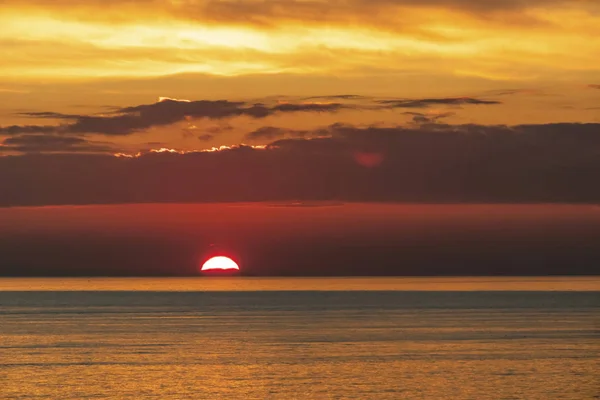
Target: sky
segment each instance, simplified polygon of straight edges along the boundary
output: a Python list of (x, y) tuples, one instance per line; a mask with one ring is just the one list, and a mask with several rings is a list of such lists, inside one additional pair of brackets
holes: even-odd
[[(329, 146), (330, 142), (368, 149), (367, 153), (382, 153), (381, 147), (391, 147), (388, 136), (430, 160), (432, 168), (445, 168), (436, 151), (449, 152), (445, 139), (467, 142), (464, 146), (502, 147), (494, 138), (524, 152), (538, 151), (571, 169), (598, 167), (598, 128), (600, 121), (600, 4), (594, 0), (503, 0), (487, 2), (476, 0), (107, 0), (7, 0), (0, 3), (0, 43), (3, 50), (0, 60), (0, 156), (83, 154), (140, 158), (152, 151), (199, 152), (246, 145), (248, 149), (274, 153), (279, 145), (307, 153), (306, 147)], [(573, 164), (564, 144), (584, 152), (585, 166)], [(431, 154), (409, 139), (416, 135), (435, 148)], [(469, 155), (459, 162), (481, 164)], [(17, 171), (7, 179), (22, 179)]]
[(595, 182), (600, 165), (600, 4), (594, 0), (367, 0), (86, 0), (10, 0), (0, 3), (0, 165), (0, 205), (24, 205), (182, 201), (256, 201), (290, 199), (377, 201), (477, 202), (598, 202), (600, 193)]
[[(378, 260), (373, 274), (499, 273), (597, 273), (600, 256), (591, 244), (600, 240), (598, 213), (600, 192), (600, 3), (595, 0), (7, 0), (0, 2), (0, 200), (2, 250), (13, 261), (0, 265), (0, 274), (27, 270), (34, 274), (104, 273), (110, 264), (113, 274), (140, 272), (135, 265), (152, 274), (193, 272), (199, 253), (211, 243), (233, 241), (232, 247), (247, 255), (248, 274), (294, 274), (316, 254), (332, 266), (329, 273), (358, 273), (366, 262)], [(62, 255), (91, 262), (87, 271), (73, 271)], [(182, 209), (197, 233), (192, 234), (177, 217)], [(170, 256), (176, 272), (162, 269)], [(260, 203), (254, 208), (230, 208), (237, 204)], [(424, 255), (424, 242), (437, 247)], [(106, 227), (94, 225), (107, 214)], [(185, 208), (192, 203), (204, 203), (204, 208)], [(447, 258), (449, 270), (439, 269)]]

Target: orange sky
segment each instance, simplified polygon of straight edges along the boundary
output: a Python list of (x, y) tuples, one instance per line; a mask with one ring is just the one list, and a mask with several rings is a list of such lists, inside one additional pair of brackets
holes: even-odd
[(285, 203), (241, 204), (163, 204), (0, 208), (0, 250), (5, 261), (0, 265), (0, 274), (89, 276), (94, 275), (195, 275), (203, 257), (212, 252), (210, 243), (217, 243), (221, 250), (234, 256), (248, 275), (377, 275), (383, 273), (395, 275), (511, 274), (597, 274), (600, 249), (596, 244), (600, 233), (600, 207), (587, 205), (467, 205), (353, 204), (313, 202), (302, 205)]
[(596, 56), (600, 49), (600, 18), (596, 1), (576, 0), (494, 1), (457, 0), (453, 1), (373, 0), (326, 1), (322, 0), (272, 0), (266, 1), (238, 0), (68, 1), (21, 0), (4, 2), (1, 18), (3, 47), (11, 49), (0, 64), (2, 76), (20, 81), (57, 81), (109, 77), (155, 77), (181, 73), (201, 73), (224, 76), (288, 73), (316, 75), (344, 76), (395, 73), (401, 71), (523, 81), (565, 79), (597, 75)]
[[(600, 5), (594, 0), (481, 1), (477, 0), (265, 0), (148, 0), (136, 1), (98, 0), (78, 1), (54, 0), (9, 0), (0, 4), (0, 42), (4, 51), (0, 61), (0, 128), (0, 144), (15, 134), (7, 126), (64, 125), (69, 119), (34, 118), (28, 113), (47, 112), (84, 116), (108, 115), (121, 108), (154, 103), (161, 97), (195, 100), (227, 100), (269, 104), (337, 101), (341, 99), (306, 99), (313, 96), (357, 94), (370, 97), (349, 101), (361, 107), (321, 113), (274, 113), (261, 120), (239, 114), (217, 119), (197, 116), (136, 130), (136, 134), (107, 136), (102, 132), (76, 132), (99, 146), (113, 146), (115, 154), (163, 147), (190, 150), (245, 143), (247, 134), (267, 125), (299, 130), (316, 130), (337, 123), (360, 125), (378, 124), (398, 126), (413, 123), (415, 109), (390, 109), (371, 106), (381, 100), (467, 97), (497, 102), (493, 105), (437, 104), (415, 110), (429, 118), (444, 115), (443, 121), (452, 124), (542, 124), (554, 122), (599, 122), (600, 91), (594, 85), (600, 84)], [(0, 154), (19, 154), (7, 142)], [(48, 130), (20, 130), (26, 134), (48, 134)], [(269, 140), (258, 140), (251, 144), (267, 144)]]

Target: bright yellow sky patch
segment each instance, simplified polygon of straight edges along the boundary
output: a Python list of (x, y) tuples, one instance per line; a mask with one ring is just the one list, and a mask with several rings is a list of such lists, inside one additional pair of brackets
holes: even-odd
[[(355, 12), (347, 7), (330, 13), (330, 22), (319, 13), (328, 3), (291, 1), (278, 8), (267, 2), (262, 10), (257, 2), (239, 1), (240, 15), (232, 14), (231, 2), (140, 2), (140, 13), (133, 12), (133, 3), (124, 2), (121, 14), (118, 5), (112, 4), (104, 11), (95, 1), (70, 7), (66, 4), (37, 1), (8, 4), (0, 16), (0, 41), (8, 51), (0, 61), (0, 74), (11, 79), (31, 80), (37, 77), (53, 80), (73, 78), (160, 76), (190, 72), (229, 76), (255, 73), (350, 74), (366, 74), (375, 69), (391, 71), (402, 70), (469, 75), (494, 79), (553, 79), (553, 74), (571, 71), (597, 71), (600, 51), (600, 16), (587, 8), (543, 7), (544, 1), (540, 0), (537, 7), (524, 10), (502, 10), (480, 15), (439, 6), (419, 7), (417, 2), (406, 1), (404, 7), (387, 9), (373, 3), (373, 13), (364, 15), (366, 5), (358, 0)], [(186, 9), (203, 11), (185, 18), (179, 12)], [(248, 21), (243, 22), (243, 12), (248, 12)], [(271, 18), (267, 24), (258, 17)], [(205, 10), (220, 11), (211, 14)]]
[[(540, 92), (507, 97), (494, 97), (500, 104), (486, 106), (446, 107), (416, 111), (456, 113), (443, 120), (449, 123), (505, 124), (597, 121), (600, 91), (589, 89), (588, 84), (600, 84), (600, 4), (595, 0), (530, 0), (526, 2), (470, 0), (112, 0), (12, 0), (0, 2), (0, 126), (66, 123), (62, 120), (34, 119), (21, 111), (50, 111), (70, 114), (96, 115), (108, 109), (154, 103), (159, 96), (193, 100), (218, 99), (257, 101), (280, 101), (303, 102), (302, 96), (349, 94), (414, 98), (425, 97), (492, 96), (493, 90), (534, 88)], [(342, 121), (356, 125), (376, 123), (393, 124), (411, 123), (413, 116), (404, 110), (344, 110), (334, 113), (273, 115), (263, 119), (236, 116), (225, 122), (233, 128), (213, 139), (198, 141), (198, 136), (209, 131), (215, 121), (203, 119), (149, 128), (143, 132), (144, 140), (135, 135), (114, 138), (124, 151), (146, 150), (154, 146), (192, 150), (239, 144), (248, 131), (271, 125), (312, 130)], [(92, 137), (99, 142), (105, 139), (99, 134)]]

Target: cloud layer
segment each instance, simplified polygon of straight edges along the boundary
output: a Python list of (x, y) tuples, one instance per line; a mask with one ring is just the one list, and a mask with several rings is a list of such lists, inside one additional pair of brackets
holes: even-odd
[[(273, 105), (222, 100), (212, 101), (208, 100), (190, 101), (176, 100), (165, 98), (156, 103), (125, 107), (104, 115), (76, 115), (45, 111), (39, 112), (24, 112), (20, 115), (30, 118), (59, 120), (63, 122), (59, 125), (17, 125), (0, 127), (0, 134), (13, 135), (33, 133), (78, 134), (95, 133), (114, 136), (127, 135), (153, 127), (170, 125), (183, 121), (203, 118), (219, 120), (242, 116), (246, 116), (257, 119), (265, 118), (272, 115), (303, 112), (322, 113), (333, 113), (343, 110), (376, 110), (400, 108), (427, 108), (433, 105), (439, 106), (452, 105), (489, 105), (502, 104), (498, 101), (477, 99), (468, 97), (460, 98), (393, 99), (381, 100), (364, 97), (360, 103), (320, 102), (281, 103)], [(217, 132), (208, 132), (198, 138), (208, 142)], [(355, 97), (342, 96), (338, 99), (355, 100)]]
[(459, 0), (313, 0), (224, 1), (220, 0), (67, 1), (24, 0), (4, 2), (2, 6), (0, 45), (8, 50), (0, 62), (0, 75), (10, 80), (35, 80), (41, 77), (53, 80), (75, 77), (87, 79), (98, 77), (158, 77), (185, 72), (218, 75), (274, 74), (278, 73), (321, 74), (331, 76), (398, 72), (423, 71), (430, 74), (441, 73), (450, 78), (461, 76), (512, 79), (555, 79), (564, 73), (577, 80), (583, 70), (598, 74), (594, 56), (600, 47), (600, 13), (595, 0), (513, 0), (491, 1)]
[[(126, 1), (118, 0), (93, 0), (84, 2), (37, 0), (20, 0), (17, 6), (41, 9), (55, 9), (80, 16), (88, 21), (108, 19), (115, 23), (156, 15), (167, 15), (178, 19), (225, 24), (271, 26), (295, 21), (307, 23), (324, 22), (346, 22), (362, 15), (365, 24), (376, 18), (383, 21), (393, 20), (395, 11), (416, 9), (429, 10), (445, 10), (483, 16), (493, 16), (500, 13), (516, 14), (538, 9), (584, 8), (594, 10), (594, 0), (506, 0), (487, 2), (475, 0), (316, 0), (308, 2), (301, 0), (268, 0), (259, 2), (250, 0), (185, 0), (181, 1), (159, 0)], [(137, 13), (123, 13), (119, 19), (111, 11), (112, 6), (124, 10), (137, 11)], [(103, 12), (94, 14), (84, 13), (91, 9)], [(409, 25), (408, 21), (403, 26)]]
[(32, 135), (24, 135), (6, 138), (0, 145), (0, 154), (4, 151), (28, 153), (37, 153), (58, 152), (62, 153), (75, 152), (85, 152), (89, 153), (104, 152), (115, 153), (115, 148), (105, 143), (96, 143), (79, 137), (57, 136), (38, 134)]
[(33, 133), (78, 134), (97, 133), (107, 135), (126, 135), (152, 127), (170, 125), (182, 121), (200, 118), (215, 119), (223, 119), (241, 116), (246, 116), (259, 119), (278, 113), (311, 112), (335, 112), (350, 106), (337, 103), (320, 104), (314, 103), (292, 104), (279, 104), (271, 107), (261, 104), (250, 104), (243, 102), (234, 102), (225, 100), (213, 101), (206, 100), (194, 101), (182, 101), (167, 99), (156, 103), (122, 108), (107, 115), (98, 116), (90, 115), (69, 115), (52, 112), (27, 112), (21, 114), (27, 117), (43, 119), (58, 119), (66, 122), (57, 126), (46, 125), (29, 125), (0, 127), (0, 134), (15, 135)]
[(149, 153), (130, 158), (119, 158), (108, 155), (35, 155), (0, 157), (0, 205), (145, 202), (183, 202), (301, 200), (450, 202), (600, 202), (600, 187), (597, 183), (600, 166), (600, 124), (556, 124), (511, 126), (449, 125), (441, 123), (424, 123), (413, 127), (360, 127), (338, 124), (317, 131), (297, 132), (274, 128), (264, 129), (262, 137), (279, 138), (263, 149), (242, 146), (211, 152), (194, 152), (182, 154), (174, 152)]

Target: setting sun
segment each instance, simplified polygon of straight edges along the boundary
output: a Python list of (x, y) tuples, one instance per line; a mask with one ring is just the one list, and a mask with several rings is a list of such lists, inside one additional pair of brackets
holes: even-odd
[(204, 263), (200, 271), (207, 271), (216, 270), (223, 271), (228, 270), (230, 271), (235, 270), (239, 270), (237, 263), (230, 258), (223, 256), (217, 256), (211, 258)]

